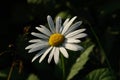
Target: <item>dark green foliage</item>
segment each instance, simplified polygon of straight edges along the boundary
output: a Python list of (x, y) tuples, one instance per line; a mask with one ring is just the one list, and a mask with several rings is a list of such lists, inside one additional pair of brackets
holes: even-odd
[(94, 70), (88, 74), (85, 78), (85, 80), (116, 80), (115, 76), (112, 74), (108, 68), (100, 68), (102, 69), (98, 69)]

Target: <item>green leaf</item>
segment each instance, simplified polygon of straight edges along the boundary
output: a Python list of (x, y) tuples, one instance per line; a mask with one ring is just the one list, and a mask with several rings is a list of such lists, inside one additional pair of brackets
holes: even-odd
[(7, 74), (6, 74), (2, 72), (0, 72), (0, 77), (7, 77)]
[(85, 65), (89, 58), (89, 55), (93, 49), (94, 45), (92, 45), (88, 47), (80, 56), (79, 58), (78, 56), (78, 58), (75, 63), (75, 65), (74, 63), (69, 74), (67, 78), (67, 80), (69, 80), (73, 78), (82, 68), (83, 70), (84, 65)]
[(114, 76), (108, 68), (100, 68), (102, 69), (97, 69), (89, 73), (85, 78), (85, 80), (116, 80), (115, 76)]
[(37, 79), (39, 78), (34, 74), (30, 74), (27, 80), (39, 80), (41, 79)]

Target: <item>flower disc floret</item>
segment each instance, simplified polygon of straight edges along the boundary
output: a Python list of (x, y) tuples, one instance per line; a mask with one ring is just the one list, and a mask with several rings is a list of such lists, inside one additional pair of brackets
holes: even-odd
[(64, 39), (64, 36), (58, 33), (54, 33), (56, 34), (52, 34), (49, 39), (49, 45), (54, 46), (58, 46), (63, 43)]

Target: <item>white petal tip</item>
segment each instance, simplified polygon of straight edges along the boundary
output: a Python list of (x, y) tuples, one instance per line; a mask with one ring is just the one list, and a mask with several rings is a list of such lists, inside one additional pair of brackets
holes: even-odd
[(65, 58), (69, 58), (69, 55), (68, 55), (66, 56), (65, 57)]
[(32, 40), (28, 41), (30, 44), (31, 41)]
[(40, 64), (42, 61), (39, 61)]
[(84, 32), (86, 29), (87, 28), (83, 28)]
[(40, 63), (44, 60), (42, 59), (40, 59), (39, 62)]
[(57, 64), (59, 63), (55, 61), (55, 64)]
[(31, 61), (32, 62), (36, 61), (35, 60), (34, 57)]
[(50, 18), (52, 16), (48, 15), (47, 18)]
[(33, 62), (34, 62), (34, 60), (30, 61)]
[(62, 55), (66, 58), (69, 58), (69, 55)]
[(73, 16), (76, 17), (77, 19), (77, 16)]
[(72, 17), (76, 19), (78, 17), (76, 16)]
[(50, 61), (47, 62), (50, 64)]
[(32, 53), (29, 49), (28, 53)]
[(88, 35), (86, 34), (83, 36), (86, 37)]
[(43, 27), (43, 25), (38, 25), (41, 27)]
[(34, 32), (31, 32), (31, 35), (34, 35)]
[(52, 62), (50, 61), (52, 60), (48, 59), (48, 63)]
[(28, 47), (29, 46), (25, 47), (25, 50), (31, 49)]
[(61, 17), (59, 16), (56, 18), (61, 19)]
[(27, 47), (24, 49), (27, 50)]
[(35, 27), (37, 29), (40, 27)]
[(59, 60), (54, 60), (56, 65), (57, 64), (59, 63)]

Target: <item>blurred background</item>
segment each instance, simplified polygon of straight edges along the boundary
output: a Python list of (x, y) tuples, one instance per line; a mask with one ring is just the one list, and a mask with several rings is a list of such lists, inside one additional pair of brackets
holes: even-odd
[[(82, 20), (83, 22), (82, 27), (86, 27), (88, 36), (90, 38), (91, 42), (95, 43), (97, 47), (98, 44), (96, 40), (95, 36), (92, 31), (93, 29), (96, 34), (106, 54), (110, 64), (114, 72), (117, 77), (117, 79), (120, 78), (120, 55), (119, 57), (120, 51), (120, 4), (120, 0), (2, 0), (0, 3), (0, 80), (39, 80), (39, 76), (41, 80), (60, 80), (57, 78), (59, 74), (56, 75), (57, 72), (56, 72), (55, 68), (57, 68), (54, 63), (49, 64), (45, 63), (40, 64), (39, 65), (37, 60), (35, 63), (31, 63), (31, 60), (34, 54), (27, 54), (27, 51), (24, 50), (25, 46), (28, 45), (27, 40), (31, 38), (29, 34), (30, 32), (35, 30), (34, 27), (40, 25), (40, 24), (44, 25), (47, 24), (46, 15), (50, 15), (54, 18), (59, 15), (60, 16), (65, 20), (65, 18), (69, 17), (78, 16), (78, 20)], [(90, 69), (91, 70), (96, 68), (99, 67), (103, 66), (99, 59), (99, 57), (97, 62), (93, 60), (93, 66), (88, 65)], [(95, 49), (96, 54), (94, 55), (101, 56), (99, 55), (100, 51), (99, 48)], [(84, 74), (90, 71), (85, 71), (83, 70)], [(75, 79), (72, 80), (77, 80), (77, 75)], [(96, 60), (97, 56), (95, 59)]]

